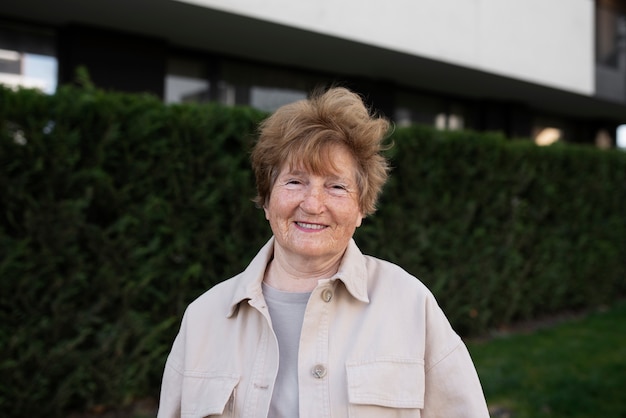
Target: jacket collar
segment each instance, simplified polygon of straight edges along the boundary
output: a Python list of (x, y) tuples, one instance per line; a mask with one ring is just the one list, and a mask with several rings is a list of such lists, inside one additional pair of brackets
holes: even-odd
[(337, 273), (335, 277), (343, 282), (350, 294), (356, 299), (365, 303), (369, 303), (368, 291), (367, 287), (368, 283), (368, 278), (366, 265), (364, 256), (353, 239), (351, 239), (345, 253)]
[[(251, 305), (255, 305), (263, 300), (262, 291), (262, 283), (267, 265), (272, 260), (275, 239), (273, 236), (261, 249), (253, 259), (248, 266), (238, 277), (239, 283), (235, 288), (227, 317), (231, 317), (235, 312), (239, 304), (245, 300), (249, 300)], [(349, 243), (337, 273), (330, 281), (339, 280), (343, 283), (350, 294), (356, 299), (365, 303), (369, 303), (367, 288), (368, 277), (365, 262), (365, 258), (352, 238)]]

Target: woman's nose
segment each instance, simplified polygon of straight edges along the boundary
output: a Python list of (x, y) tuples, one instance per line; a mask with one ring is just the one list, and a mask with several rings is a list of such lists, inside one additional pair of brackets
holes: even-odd
[(301, 203), (300, 206), (304, 211), (308, 213), (315, 214), (321, 213), (324, 209), (324, 192), (322, 187), (311, 186), (306, 189), (305, 194)]

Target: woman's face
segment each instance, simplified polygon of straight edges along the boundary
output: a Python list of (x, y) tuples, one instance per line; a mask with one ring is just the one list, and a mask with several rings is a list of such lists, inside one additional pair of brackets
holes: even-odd
[(363, 216), (359, 206), (359, 195), (356, 180), (356, 164), (350, 153), (343, 146), (336, 146), (330, 150), (331, 165), (325, 174), (321, 175), (314, 174), (301, 167), (290, 167), (288, 163), (283, 166), (272, 189), (268, 203), (264, 207), (265, 215), (276, 238), (276, 243), (287, 257), (314, 259), (322, 261), (340, 257), (345, 250), (355, 230), (361, 223)]

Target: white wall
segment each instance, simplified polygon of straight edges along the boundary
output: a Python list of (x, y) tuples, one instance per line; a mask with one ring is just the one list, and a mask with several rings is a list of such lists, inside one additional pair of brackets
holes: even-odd
[(381, 1), (352, 0), (176, 0), (347, 39), (531, 82), (583, 94), (592, 94), (594, 90), (594, 0), (391, 0)]

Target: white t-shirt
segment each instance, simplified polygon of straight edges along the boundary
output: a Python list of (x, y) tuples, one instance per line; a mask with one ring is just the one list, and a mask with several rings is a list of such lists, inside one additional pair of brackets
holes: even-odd
[(299, 416), (298, 363), (298, 354), (301, 331), (305, 310), (311, 293), (286, 292), (275, 289), (263, 283), (262, 289), (269, 311), (273, 328), (278, 340), (279, 352), (279, 367), (270, 406), (269, 417), (274, 418), (291, 418)]

